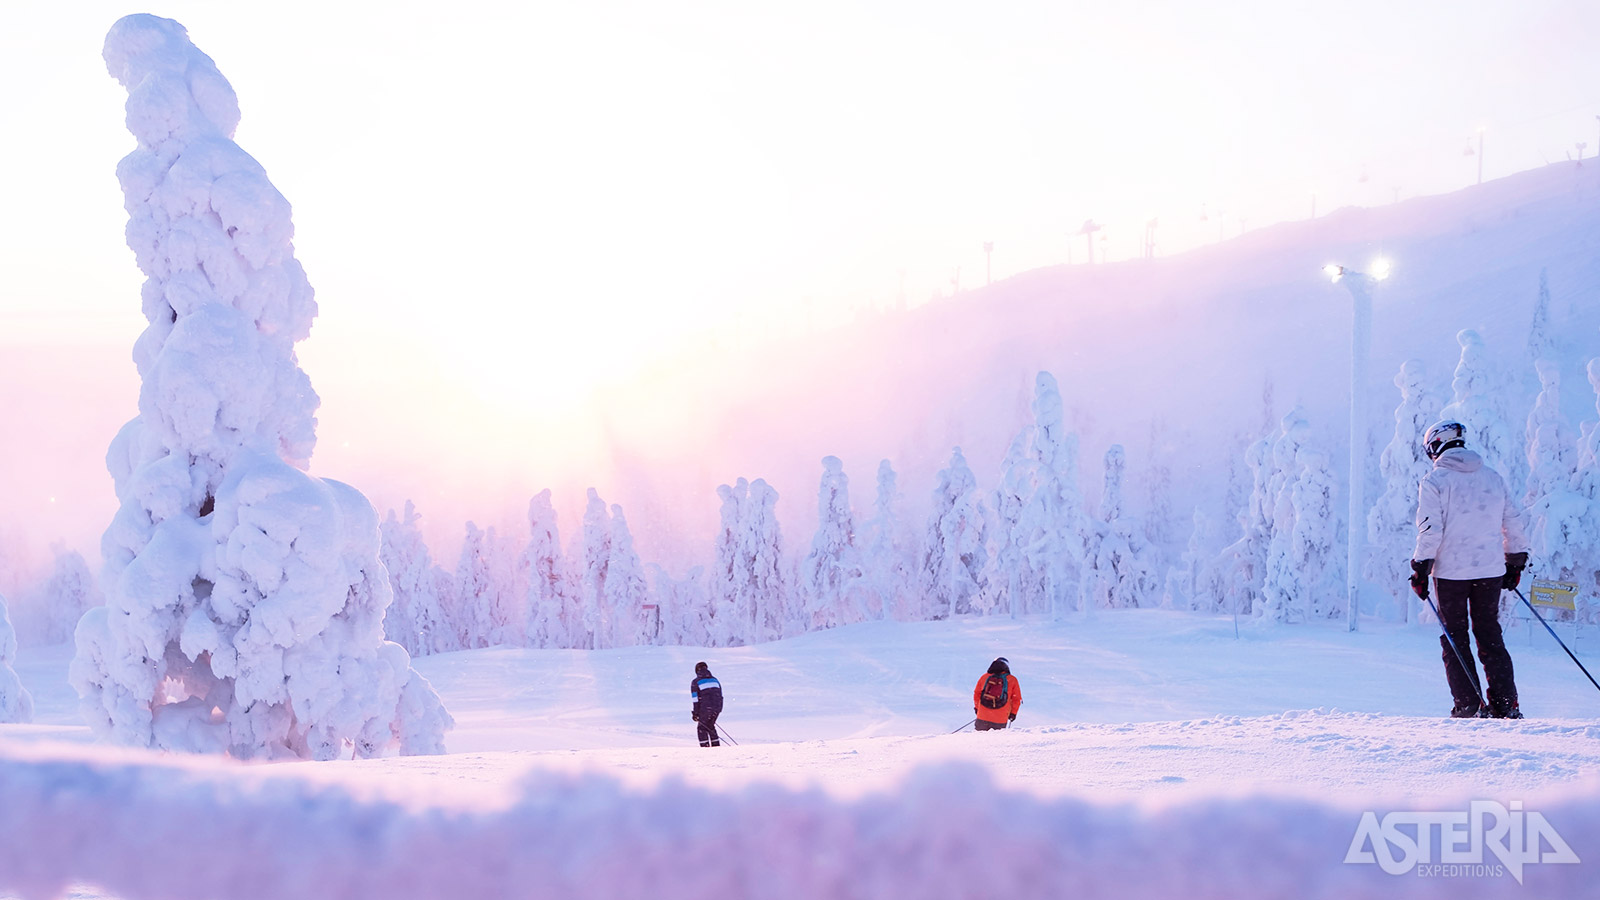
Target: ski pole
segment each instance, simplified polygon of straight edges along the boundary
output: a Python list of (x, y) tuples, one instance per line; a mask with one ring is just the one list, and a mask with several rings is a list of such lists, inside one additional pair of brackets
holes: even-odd
[(1527, 599), (1518, 588), (1514, 587), (1513, 590), (1517, 595), (1557, 641), (1568, 655), (1597, 689), (1600, 690), (1600, 685), (1561, 639), (1553, 629), (1537, 610)]
[(1441, 625), (1441, 630), (1455, 655), (1459, 664), (1469, 677), (1480, 705), (1480, 710), (1487, 706), (1478, 684), (1476, 666), (1468, 667), (1464, 657), (1444, 626), (1442, 615), (1430, 596), (1425, 597)]
[(953, 731), (948, 733), (953, 734), (959, 732), (972, 725), (977, 721), (976, 717)]
[(733, 739), (718, 723), (716, 726), (715, 726), (724, 739), (736, 746), (738, 746), (738, 742)]

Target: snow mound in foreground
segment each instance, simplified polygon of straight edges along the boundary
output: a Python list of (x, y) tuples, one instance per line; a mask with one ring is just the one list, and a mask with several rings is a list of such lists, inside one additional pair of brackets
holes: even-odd
[[(854, 801), (762, 784), (720, 793), (670, 780), (643, 790), (602, 774), (534, 775), (501, 805), (471, 808), (429, 807), (278, 769), (271, 772), (206, 761), (154, 763), (105, 751), (67, 758), (0, 750), (0, 888), (35, 897), (59, 897), (69, 883), (88, 883), (122, 896), (223, 896), (244, 900), (290, 897), (407, 898), (556, 896), (817, 898), (822, 897), (1322, 898), (1495, 897), (1517, 889), (1510, 877), (1419, 877), (1420, 871), (1386, 875), (1376, 863), (1345, 863), (1365, 811), (1282, 797), (1218, 797), (1163, 806), (1104, 805), (1076, 799), (1047, 799), (999, 791), (980, 767), (946, 766), (919, 769), (895, 788)], [(1534, 805), (1582, 861), (1600, 850), (1600, 785)], [(1585, 866), (1544, 862), (1520, 868), (1529, 897), (1590, 897), (1591, 875)]]

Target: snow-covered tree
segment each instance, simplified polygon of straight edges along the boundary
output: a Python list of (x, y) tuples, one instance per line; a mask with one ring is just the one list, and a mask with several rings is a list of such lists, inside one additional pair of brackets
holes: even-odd
[(141, 292), (147, 327), (134, 346), (141, 385), (138, 416), (119, 432), (106, 457), (121, 506), (102, 541), (107, 605), (86, 612), (76, 631), (77, 652), (69, 674), (94, 733), (126, 744), (269, 758), (439, 752), (450, 718), (403, 648), (383, 639), (383, 616), (393, 597), (379, 555), (378, 516), (355, 488), (305, 474), (315, 441), (316, 397), (293, 349), (308, 333), (316, 308), (304, 271), (294, 257), (289, 206), (258, 164), (231, 140), (240, 115), (233, 89), (177, 22), (136, 14), (114, 24), (103, 49), (109, 72), (128, 89), (126, 122), (138, 145), (117, 167), (129, 215), (126, 239), (147, 279)]
[(1221, 567), (1217, 564), (1220, 540), (1216, 521), (1206, 515), (1201, 508), (1196, 507), (1193, 513), (1191, 536), (1178, 564), (1169, 571), (1166, 584), (1165, 605), (1174, 609), (1209, 612), (1225, 608), (1218, 599), (1225, 593), (1221, 577)]
[(811, 630), (825, 629), (869, 619), (866, 603), (865, 572), (857, 542), (853, 511), (850, 504), (848, 478), (838, 457), (828, 456), (822, 460), (823, 469), (818, 496), (818, 526), (810, 551), (800, 565), (801, 593), (804, 599), (806, 623)]
[(490, 572), (493, 588), (489, 598), (489, 611), (491, 626), (488, 642), (490, 646), (520, 647), (525, 645), (526, 602), (531, 574), (525, 564), (522, 541), (515, 532), (491, 527), (488, 531), (487, 543), (489, 548)]
[(1551, 300), (1548, 283), (1548, 271), (1542, 268), (1540, 272), (1538, 292), (1532, 316), (1527, 347), (1529, 357), (1533, 362), (1558, 359), (1556, 334), (1551, 319)]
[(611, 508), (611, 523), (610, 558), (605, 580), (605, 607), (612, 615), (612, 646), (627, 646), (646, 645), (658, 642), (658, 623), (654, 617), (655, 610), (646, 608), (653, 606), (644, 567), (637, 553), (621, 506), (613, 504)]
[[(1581, 622), (1600, 623), (1600, 604), (1594, 599), (1600, 592), (1600, 465), (1597, 460), (1597, 447), (1600, 443), (1600, 426), (1588, 421), (1580, 427), (1580, 440), (1573, 463), (1574, 471), (1567, 485), (1553, 484), (1531, 506), (1530, 544), (1534, 570), (1542, 576), (1571, 581), (1579, 584), (1577, 616)], [(1539, 430), (1548, 439), (1537, 442), (1543, 446), (1529, 446), (1530, 461), (1543, 484), (1554, 480), (1562, 454), (1558, 402), (1541, 394), (1539, 403), (1545, 410), (1536, 408), (1529, 421), (1533, 430), (1536, 417), (1540, 419)], [(1589, 361), (1587, 375), (1600, 409), (1600, 358)]]
[(1004, 611), (1015, 619), (1025, 612), (1026, 596), (1022, 586), (1026, 580), (1030, 585), (1036, 583), (1030, 577), (1022, 515), (1032, 497), (1037, 465), (1031, 454), (1034, 441), (1034, 427), (1026, 424), (1011, 441), (1002, 465), (1000, 482), (992, 494), (991, 501), (995, 521), (991, 533), (992, 545), (988, 560), (989, 570), (985, 576), (986, 606), (996, 611)]
[(1502, 474), (1514, 497), (1520, 496), (1526, 477), (1526, 464), (1520, 441), (1514, 437), (1505, 395), (1505, 380), (1489, 358), (1484, 342), (1476, 332), (1465, 329), (1456, 335), (1461, 348), (1461, 356), (1452, 381), (1453, 400), (1440, 411), (1440, 419), (1454, 419), (1465, 426), (1468, 445), (1482, 456), (1486, 464)]
[(421, 517), (416, 511), (413, 503), (407, 500), (402, 517), (397, 517), (394, 510), (389, 510), (380, 528), (381, 540), (380, 558), (389, 576), (393, 599), (385, 617), (385, 632), (387, 639), (399, 644), (415, 657), (462, 648), (442, 606), (428, 548), (417, 524)]
[(659, 644), (702, 647), (710, 646), (711, 624), (708, 598), (704, 583), (704, 571), (702, 567), (692, 567), (683, 579), (675, 579), (661, 566), (651, 563), (648, 568), (653, 578), (660, 612), (661, 634)]
[(762, 479), (749, 482), (741, 478), (733, 486), (720, 485), (717, 492), (722, 501), (721, 524), (716, 543), (715, 568), (711, 587), (713, 639), (717, 645), (734, 646), (776, 639), (804, 630), (799, 610), (789, 608), (791, 602), (782, 567), (782, 544), (775, 506), (779, 495)]
[(1310, 437), (1310, 427), (1301, 408), (1297, 406), (1285, 416), (1270, 452), (1271, 474), (1266, 484), (1269, 507), (1267, 540), (1259, 615), (1273, 622), (1300, 621), (1305, 611), (1295, 601), (1300, 595), (1301, 579), (1294, 562), (1294, 533), (1296, 518), (1294, 487), (1301, 473), (1300, 451)]
[(32, 721), (33, 707), (31, 696), (23, 687), (13, 668), (17, 650), (16, 636), (8, 616), (5, 598), (0, 595), (0, 724), (24, 724)]
[(131, 745), (232, 753), (241, 757), (330, 757), (439, 752), (450, 718), (400, 645), (384, 641), (382, 619), (392, 597), (379, 554), (378, 517), (362, 492), (303, 472), (314, 446), (317, 397), (294, 355), (294, 343), (306, 337), (317, 305), (291, 245), (290, 207), (254, 160), (232, 141), (239, 113), (233, 89), (177, 22), (138, 14), (118, 21), (106, 37), (106, 65), (128, 91), (127, 122), (139, 145), (116, 167), (128, 210), (127, 242), (147, 279), (141, 296), (148, 325), (133, 348), (140, 377), (139, 416), (118, 431), (106, 460), (121, 506), (102, 540), (107, 601), (81, 618), (70, 676), (94, 733)]
[(1034, 486), (1019, 518), (1018, 527), (1025, 566), (1017, 590), (1025, 611), (1044, 609), (1059, 617), (1072, 606), (1078, 595), (1079, 572), (1084, 560), (1088, 521), (1078, 484), (1077, 463), (1078, 437), (1066, 431), (1063, 405), (1055, 377), (1048, 372), (1037, 373), (1033, 409), (1035, 416), (1032, 447)]
[(495, 635), (495, 625), (492, 613), (500, 588), (493, 558), (494, 529), (482, 530), (470, 521), (465, 524), (465, 535), (455, 571), (454, 585), (450, 595), (453, 605), (449, 610), (455, 634), (454, 644), (463, 649), (476, 649), (491, 646)]
[(789, 589), (789, 579), (785, 577), (781, 534), (776, 509), (779, 493), (761, 478), (749, 484), (749, 503), (745, 506), (746, 522), (746, 536), (751, 564), (749, 588), (758, 619), (756, 632), (761, 640), (773, 640), (802, 633), (805, 629), (803, 607), (797, 594)]
[(1433, 468), (1422, 445), (1427, 429), (1439, 419), (1440, 399), (1432, 388), (1425, 364), (1416, 359), (1405, 361), (1393, 381), (1402, 395), (1395, 413), (1395, 427), (1392, 439), (1380, 455), (1380, 469), (1385, 485), (1369, 513), (1367, 522), (1369, 550), (1366, 556), (1365, 577), (1390, 593), (1400, 622), (1421, 622), (1421, 602), (1409, 587), (1410, 561), (1416, 538), (1415, 522), (1420, 480)]
[(1145, 477), (1148, 507), (1143, 519), (1145, 536), (1152, 548), (1152, 563), (1161, 563), (1175, 539), (1172, 503), (1172, 470), (1168, 463), (1167, 428), (1163, 422), (1152, 422), (1150, 438), (1150, 459)]
[(52, 572), (41, 589), (42, 619), (42, 642), (51, 645), (64, 643), (71, 640), (79, 620), (89, 608), (100, 605), (102, 601), (93, 576), (82, 554), (57, 543), (52, 548), (54, 556)]
[(874, 515), (862, 524), (862, 545), (865, 558), (869, 613), (878, 618), (909, 618), (914, 614), (916, 602), (915, 550), (909, 528), (900, 512), (901, 500), (897, 485), (897, 476), (888, 459), (879, 462)]
[(592, 486), (587, 492), (587, 502), (582, 524), (582, 549), (579, 559), (581, 564), (580, 589), (583, 630), (592, 637), (588, 647), (594, 649), (605, 649), (615, 646), (613, 612), (608, 606), (610, 595), (605, 588), (611, 562), (612, 527), (608, 508)]
[(924, 547), (920, 574), (926, 606), (924, 618), (939, 620), (973, 612), (973, 603), (983, 588), (982, 577), (986, 565), (987, 517), (977, 495), (975, 479), (960, 449), (955, 447), (949, 466), (938, 473)]
[(526, 606), (528, 613), (525, 629), (526, 646), (539, 648), (562, 648), (574, 646), (565, 612), (571, 604), (569, 597), (569, 581), (560, 544), (558, 520), (549, 489), (544, 489), (530, 501), (528, 515), (531, 536), (522, 556), (528, 575)]
[(1123, 514), (1123, 493), (1126, 464), (1125, 453), (1121, 445), (1112, 445), (1105, 456), (1105, 482), (1099, 519), (1091, 522), (1087, 537), (1086, 550), (1080, 585), (1080, 603), (1085, 608), (1134, 608), (1157, 605), (1160, 589), (1149, 561), (1150, 550), (1142, 523)]
[(1275, 438), (1270, 436), (1254, 442), (1246, 449), (1245, 460), (1251, 474), (1251, 490), (1240, 521), (1241, 536), (1224, 550), (1215, 563), (1221, 592), (1213, 595), (1215, 610), (1240, 615), (1259, 615), (1263, 606), (1268, 554), (1272, 536), (1272, 516), (1275, 505), (1271, 487), (1273, 477), (1272, 448)]
[(1346, 605), (1344, 576), (1345, 560), (1338, 538), (1340, 516), (1335, 503), (1336, 482), (1327, 455), (1303, 446), (1297, 454), (1301, 469), (1293, 484), (1291, 493), (1294, 510), (1294, 525), (1291, 537), (1291, 562), (1298, 576), (1290, 605), (1308, 620), (1320, 620), (1344, 616)]
[(740, 477), (733, 486), (721, 485), (716, 489), (720, 500), (720, 523), (714, 546), (714, 563), (708, 607), (711, 625), (710, 642), (711, 646), (736, 646), (745, 643), (750, 631), (748, 624), (754, 617), (751, 597), (747, 591), (750, 565), (750, 556), (744, 539), (743, 508), (748, 499), (749, 483)]

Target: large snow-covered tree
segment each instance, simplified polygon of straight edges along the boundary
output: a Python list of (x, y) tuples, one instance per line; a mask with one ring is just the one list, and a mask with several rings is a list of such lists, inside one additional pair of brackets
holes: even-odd
[(1046, 611), (1059, 617), (1077, 601), (1080, 569), (1084, 562), (1088, 519), (1077, 481), (1078, 436), (1067, 431), (1063, 403), (1056, 380), (1050, 372), (1037, 373), (1032, 411), (1034, 418), (1027, 469), (1031, 479), (1026, 500), (1018, 516), (1013, 541), (1019, 550), (1022, 563), (1011, 603), (1023, 612)]
[(862, 524), (862, 543), (867, 574), (866, 579), (871, 614), (880, 618), (911, 618), (916, 604), (916, 586), (914, 541), (907, 523), (901, 512), (901, 497), (897, 486), (898, 478), (889, 460), (885, 459), (879, 463), (873, 515)]
[(538, 648), (565, 648), (575, 646), (571, 634), (569, 617), (572, 606), (570, 580), (561, 548), (558, 519), (549, 488), (530, 499), (528, 514), (530, 540), (523, 552), (523, 564), (528, 571), (525, 636), (527, 646)]
[(380, 557), (389, 576), (393, 599), (385, 617), (385, 632), (387, 639), (400, 644), (414, 657), (461, 649), (452, 625), (446, 618), (433, 572), (434, 567), (423, 535), (417, 523), (422, 519), (409, 499), (400, 518), (391, 508), (380, 526), (381, 540)]
[(79, 622), (70, 678), (94, 733), (125, 744), (266, 758), (440, 752), (450, 718), (403, 648), (383, 638), (383, 616), (392, 599), (374, 509), (355, 488), (304, 473), (314, 445), (317, 398), (293, 348), (308, 334), (316, 309), (310, 284), (293, 251), (290, 206), (255, 161), (232, 141), (240, 114), (232, 87), (175, 21), (136, 14), (114, 24), (103, 51), (109, 71), (128, 91), (126, 122), (138, 145), (117, 167), (129, 217), (126, 238), (145, 276), (141, 306), (148, 325), (133, 349), (141, 384), (138, 415), (115, 437), (107, 457), (120, 507), (102, 541), (106, 606), (91, 609)]
[(1440, 399), (1433, 389), (1425, 364), (1416, 359), (1405, 361), (1393, 381), (1402, 396), (1394, 414), (1395, 426), (1392, 438), (1379, 457), (1384, 486), (1367, 516), (1369, 550), (1366, 556), (1365, 577), (1389, 594), (1400, 622), (1421, 622), (1421, 602), (1409, 587), (1410, 561), (1416, 538), (1415, 520), (1420, 480), (1433, 468), (1422, 445), (1427, 429), (1439, 419)]
[(869, 616), (866, 607), (865, 571), (857, 541), (854, 514), (850, 504), (848, 479), (840, 459), (829, 455), (822, 460), (823, 469), (818, 494), (818, 526), (810, 551), (800, 566), (801, 591), (805, 604), (805, 619), (809, 630), (825, 629), (866, 620)]
[(0, 595), (0, 724), (28, 723), (32, 721), (33, 707), (31, 696), (23, 687), (13, 668), (17, 650), (16, 635), (8, 616), (5, 598)]
[(920, 572), (925, 606), (924, 618), (937, 620), (972, 613), (974, 601), (982, 591), (987, 552), (987, 517), (976, 491), (976, 481), (960, 449), (955, 447), (948, 467), (938, 473), (924, 546)]

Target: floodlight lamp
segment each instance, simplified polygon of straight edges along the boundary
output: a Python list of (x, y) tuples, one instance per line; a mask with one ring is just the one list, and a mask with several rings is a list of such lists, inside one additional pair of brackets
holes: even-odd
[(1390, 263), (1385, 259), (1380, 258), (1371, 263), (1370, 272), (1372, 278), (1379, 281), (1386, 279), (1390, 273), (1391, 269)]
[(1324, 274), (1327, 275), (1332, 283), (1338, 283), (1344, 274), (1345, 270), (1343, 266), (1333, 264), (1329, 264), (1323, 267)]

